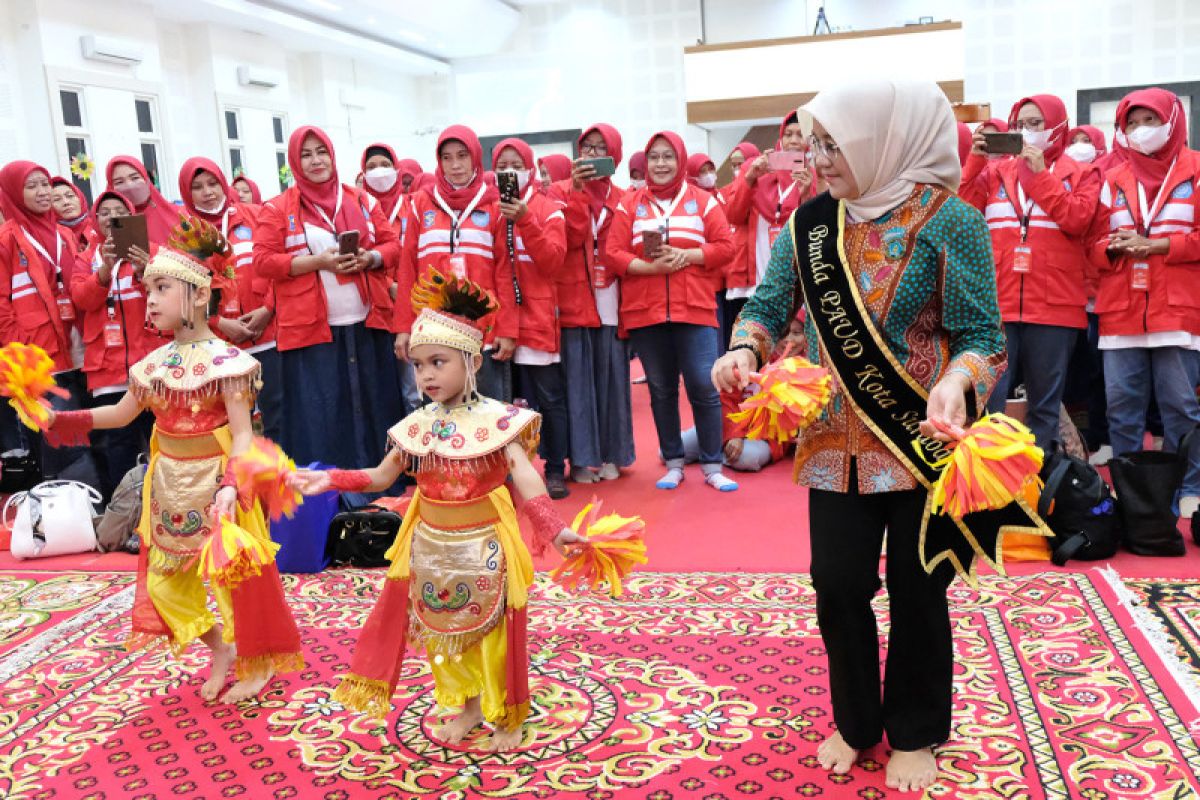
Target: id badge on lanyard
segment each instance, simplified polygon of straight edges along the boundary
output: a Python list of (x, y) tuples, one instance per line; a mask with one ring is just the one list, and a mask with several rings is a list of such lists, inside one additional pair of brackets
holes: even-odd
[(57, 297), (56, 301), (60, 318), (63, 322), (71, 322), (76, 318), (75, 310), (70, 298), (64, 294)]
[(235, 287), (230, 286), (222, 289), (222, 313), (226, 316), (237, 316), (240, 312), (240, 305)]
[(124, 340), (122, 329), (120, 324), (111, 315), (109, 319), (105, 324), (103, 332), (104, 342), (106, 348), (118, 348), (123, 346)]
[(1150, 265), (1146, 262), (1134, 262), (1131, 267), (1131, 289), (1142, 292), (1149, 292), (1150, 288)]
[(1026, 274), (1032, 272), (1032, 248), (1026, 244), (1022, 244), (1015, 247), (1013, 251), (1013, 272), (1021, 274)]

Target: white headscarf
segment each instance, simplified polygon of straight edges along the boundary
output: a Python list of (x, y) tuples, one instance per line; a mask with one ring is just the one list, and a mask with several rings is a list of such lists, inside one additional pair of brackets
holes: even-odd
[(859, 220), (874, 220), (899, 205), (910, 195), (916, 183), (935, 184), (956, 192), (961, 179), (961, 167), (957, 150), (957, 126), (951, 105), (942, 90), (933, 82), (870, 80), (822, 91), (797, 112), (810, 129), (812, 119), (819, 121), (843, 153), (861, 192), (860, 198), (846, 201), (847, 208)]

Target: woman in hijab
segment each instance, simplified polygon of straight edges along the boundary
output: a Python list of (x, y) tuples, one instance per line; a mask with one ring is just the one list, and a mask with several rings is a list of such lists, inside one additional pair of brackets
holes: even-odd
[(181, 218), (178, 208), (163, 196), (151, 180), (145, 166), (136, 157), (120, 155), (111, 159), (106, 168), (107, 188), (120, 192), (130, 200), (135, 209), (135, 213), (145, 215), (149, 242), (155, 246), (165, 244)]
[(364, 178), (363, 189), (379, 202), (389, 225), (400, 235), (401, 224), (400, 220), (404, 208), (405, 186), (401, 181), (396, 154), (392, 147), (382, 142), (367, 146), (362, 155), (361, 168)]
[(571, 175), (573, 164), (568, 156), (556, 153), (545, 156), (538, 160), (539, 173), (544, 188), (548, 188), (552, 184), (569, 179)]
[[(253, 265), (258, 275), (273, 281), (276, 300), (276, 338), (283, 390), (280, 443), (300, 464), (318, 460), (335, 464), (377, 463), (382, 456), (387, 429), (404, 415), (392, 342), (393, 301), (390, 292), (399, 255), (399, 242), (374, 197), (339, 182), (333, 145), (325, 132), (313, 126), (302, 126), (289, 139), (288, 160), (296, 185), (262, 206), (253, 235)], [(356, 251), (342, 255), (342, 239), (357, 236)]]
[(985, 213), (992, 237), (1001, 312), (1005, 325), (1009, 366), (990, 402), (990, 411), (1003, 411), (1011, 390), (1016, 388), (1014, 372), (1022, 377), (1026, 396), (1026, 421), (1043, 450), (1059, 437), (1060, 410), (1070, 356), (1080, 332), (1087, 328), (1087, 256), (1084, 239), (1092, 223), (1103, 178), (1092, 165), (1078, 163), (1064, 154), (1069, 127), (1065, 105), (1053, 95), (1038, 95), (1020, 99), (1011, 109), (1009, 127), (1022, 133), (1025, 149), (1012, 159), (992, 162), (986, 170), (986, 137), (977, 132), (965, 172), (974, 177), (960, 188), (961, 197)]
[[(60, 226), (53, 208), (51, 178), (46, 169), (30, 161), (13, 161), (0, 169), (0, 209), (6, 222), (0, 228), (0, 341), (39, 345), (54, 361), (53, 371), (58, 385), (69, 393), (68, 398), (50, 397), (55, 410), (76, 410), (84, 407), (88, 395), (82, 371), (84, 348), (78, 325), (78, 313), (69, 291), (74, 273), (87, 269), (78, 256), (75, 235)], [(76, 479), (97, 487), (100, 483), (88, 447), (42, 448), (42, 467), (44, 478)]]
[(760, 156), (761, 152), (757, 146), (752, 143), (745, 141), (738, 144), (731, 152), (728, 158), (733, 171), (734, 176), (739, 175), (745, 162), (752, 162)]
[[(720, 349), (723, 353), (728, 346), (734, 320), (744, 304), (745, 297), (729, 297), (728, 288), (745, 289), (754, 283), (752, 276), (756, 274), (755, 255), (751, 250), (749, 214), (740, 223), (730, 216), (730, 208), (738, 192), (747, 193), (754, 191), (743, 179), (746, 173), (761, 155), (759, 148), (750, 142), (742, 142), (737, 145), (728, 157), (735, 177), (717, 192), (729, 218), (735, 249), (733, 258), (727, 268), (719, 302), (719, 317), (721, 321)], [(744, 198), (739, 204), (739, 213), (746, 213), (751, 201)]]
[(1096, 127), (1089, 125), (1082, 125), (1071, 129), (1068, 133), (1068, 145), (1063, 153), (1080, 164), (1097, 163), (1107, 154), (1107, 145), (1102, 132)]
[[(1200, 191), (1200, 154), (1186, 146), (1187, 116), (1179, 98), (1163, 88), (1133, 91), (1119, 103), (1116, 114), (1117, 144), (1125, 162), (1108, 172), (1100, 198), (1100, 230), (1090, 252), (1100, 274), (1095, 310), (1099, 318), (1099, 348), (1103, 356), (1110, 439), (1115, 456), (1142, 449), (1149, 398), (1155, 396), (1164, 426), (1163, 450), (1178, 451), (1182, 438), (1200, 422), (1195, 388), (1200, 381), (1200, 282), (1196, 277), (1200, 262)], [(1200, 447), (1193, 444), (1179, 494), (1180, 516), (1192, 517), (1192, 530), (1197, 531), (1196, 511), (1200, 501)]]
[(631, 155), (628, 164), (628, 170), (630, 179), (629, 186), (631, 190), (641, 189), (646, 186), (647, 178), (647, 159), (644, 151), (637, 151)]
[(422, 173), (422, 169), (418, 161), (414, 159), (400, 159), (396, 164), (396, 168), (399, 174), (402, 192), (407, 195), (411, 194), (417, 190), (416, 184), (419, 177)]
[(257, 206), (262, 204), (261, 191), (256, 183), (244, 175), (240, 175), (234, 179), (232, 184), (239, 197), (240, 202), (245, 204)]
[[(682, 377), (696, 424), (700, 463), (706, 484), (724, 493), (736, 490), (738, 485), (723, 474), (723, 431), (720, 399), (710, 380), (710, 372), (719, 352), (719, 328), (712, 286), (733, 255), (733, 244), (726, 216), (712, 193), (686, 183), (685, 174), (688, 157), (681, 137), (666, 130), (652, 136), (646, 147), (648, 166), (647, 186), (623, 196), (606, 241), (606, 260), (623, 283), (621, 308), (622, 322), (645, 369), (659, 446), (668, 470), (656, 483), (658, 489), (675, 490), (683, 480), (685, 456), (679, 410), (679, 382)], [(645, 239), (647, 232), (655, 232), (662, 241), (653, 251)]]
[[(774, 243), (766, 276), (736, 322), (731, 350), (714, 365), (713, 379), (722, 392), (742, 388), (765, 362), (793, 319), (798, 300), (806, 309), (807, 357), (839, 374), (869, 367), (885, 387), (837, 378), (827, 410), (798, 440), (796, 479), (808, 487), (812, 567), (818, 622), (827, 653), (835, 731), (816, 751), (820, 764), (836, 773), (848, 773), (860, 754), (887, 737), (893, 752), (887, 766), (887, 785), (902, 790), (920, 790), (935, 782), (937, 769), (932, 749), (950, 736), (953, 653), (946, 589), (955, 574), (949, 563), (927, 562), (920, 546), (930, 479), (911, 447), (919, 419), (924, 443), (941, 427), (965, 425), (968, 415), (977, 415), (1006, 362), (987, 229), (981, 214), (954, 195), (960, 175), (952, 107), (936, 84), (875, 80), (823, 91), (799, 111), (812, 122), (811, 153), (830, 190), (802, 207)], [(880, 687), (878, 632), (870, 601), (881, 585), (877, 572), (885, 530), (890, 629), (884, 685)], [(893, 413), (907, 422), (886, 421)]]
[(59, 223), (74, 232), (78, 249), (80, 254), (92, 245), (96, 235), (87, 201), (82, 191), (69, 180), (60, 176), (51, 178), (53, 207)]

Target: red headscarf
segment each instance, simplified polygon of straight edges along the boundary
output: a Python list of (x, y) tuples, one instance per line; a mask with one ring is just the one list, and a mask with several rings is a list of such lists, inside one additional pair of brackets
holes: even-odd
[(421, 172), (414, 183), (414, 192), (420, 190), (427, 190), (431, 191), (433, 187), (438, 183), (436, 177), (433, 173), (425, 172)]
[(744, 141), (735, 146), (734, 150), (741, 152), (744, 157), (744, 163), (752, 161), (762, 155), (761, 151), (757, 146), (750, 142)]
[[(364, 178), (362, 188), (380, 202), (386, 216), (390, 217), (393, 210), (404, 194), (402, 179), (400, 173), (400, 163), (393, 148), (385, 143), (376, 143), (368, 146), (363, 152), (360, 164)], [(366, 164), (372, 150), (383, 150), (397, 171), (397, 178), (391, 189), (384, 192), (375, 191), (365, 179)]]
[(556, 182), (570, 178), (573, 167), (573, 162), (569, 157), (562, 154), (550, 154), (538, 160), (538, 167), (544, 167), (550, 178), (551, 182)]
[[(398, 184), (401, 186), (401, 191), (405, 194), (410, 194), (414, 192), (418, 189), (418, 179), (422, 173), (422, 169), (419, 163), (414, 159), (402, 159), (394, 163), (399, 174)], [(403, 179), (407, 176), (412, 179), (409, 188), (405, 190), (403, 184)]]
[(112, 158), (106, 166), (106, 182), (108, 187), (112, 187), (113, 173), (116, 166), (122, 164), (129, 166), (139, 173), (149, 188), (149, 194), (145, 204), (135, 206), (135, 213), (146, 215), (148, 238), (152, 244), (165, 244), (170, 237), (172, 230), (180, 223), (181, 216), (177, 207), (164, 197), (151, 180), (145, 167), (141, 161), (133, 156), (120, 155)]
[(698, 180), (701, 171), (705, 165), (715, 165), (711, 158), (705, 153), (694, 153), (689, 156), (686, 163), (685, 178), (689, 184), (699, 187)]
[(111, 199), (115, 199), (121, 202), (126, 208), (131, 215), (135, 213), (132, 203), (124, 195), (114, 190), (104, 190), (97, 198), (92, 206), (89, 216), (92, 224), (99, 234), (100, 228), (98, 215), (98, 211), (102, 203), (106, 200)]
[[(315, 126), (301, 126), (290, 135), (288, 147), (288, 163), (301, 199), (301, 208), (305, 211), (306, 221), (324, 227), (328, 224), (317, 208), (332, 219), (336, 234), (357, 229), (365, 246), (369, 233), (358, 202), (355, 188), (341, 186), (338, 179), (335, 151), (330, 139), (323, 131)], [(309, 135), (315, 136), (328, 150), (331, 163), (332, 175), (327, 181), (317, 183), (306, 177), (301, 165), (301, 152), (304, 142)], [(341, 207), (334, 216), (340, 196)]]
[(1097, 154), (1097, 158), (1103, 155), (1107, 152), (1107, 145), (1103, 133), (1097, 128), (1091, 125), (1082, 125), (1072, 128), (1068, 133), (1068, 147), (1072, 143), (1078, 133), (1082, 133), (1086, 135), (1092, 145), (1096, 148)]
[(1041, 111), (1044, 121), (1044, 130), (1052, 131), (1049, 143), (1043, 153), (1045, 163), (1048, 167), (1059, 157), (1067, 145), (1068, 119), (1065, 105), (1061, 99), (1053, 95), (1043, 94), (1022, 98), (1013, 105), (1009, 115), (1008, 125), (1010, 129), (1015, 127), (1017, 116), (1022, 106), (1031, 102)]
[(648, 167), (646, 155), (644, 151), (637, 151), (631, 155), (628, 164), (628, 169), (630, 176), (635, 171), (640, 172), (645, 179)]
[(1130, 112), (1136, 108), (1145, 108), (1154, 112), (1164, 124), (1170, 122), (1172, 126), (1170, 136), (1165, 145), (1155, 153), (1147, 155), (1122, 143), (1124, 136), (1118, 136), (1114, 144), (1114, 150), (1122, 155), (1132, 170), (1135, 178), (1146, 190), (1148, 194), (1157, 192), (1178, 155), (1186, 147), (1187, 129), (1187, 118), (1180, 100), (1175, 94), (1162, 88), (1155, 87), (1131, 92), (1119, 103), (1116, 114), (1116, 131), (1124, 132)]
[[(227, 181), (221, 169), (216, 163), (205, 157), (193, 157), (184, 162), (178, 177), (180, 195), (189, 214), (199, 217), (219, 227), (222, 219), (233, 204), (240, 203), (240, 198)], [(218, 181), (225, 199), (220, 209), (214, 213), (197, 208), (192, 199), (192, 183), (199, 172), (208, 172)]]
[(646, 190), (660, 200), (673, 200), (680, 190), (686, 178), (686, 166), (688, 162), (688, 155), (682, 139), (672, 131), (661, 131), (650, 137), (643, 152), (649, 153), (652, 145), (659, 139), (665, 140), (675, 152), (677, 163), (679, 167), (671, 181), (665, 184), (656, 184), (648, 172), (647, 176)]
[(77, 197), (82, 214), (74, 220), (67, 220), (60, 217), (54, 212), (59, 223), (71, 229), (75, 234), (81, 246), (86, 246), (95, 228), (91, 218), (89, 205), (84, 194), (73, 182), (62, 176), (55, 176), (50, 179), (52, 188), (63, 186), (69, 187)]
[(233, 180), (232, 185), (236, 187), (237, 182), (244, 182), (250, 190), (251, 194), (251, 203), (257, 205), (261, 205), (262, 201), (261, 192), (258, 186), (255, 182), (243, 174)]
[[(436, 149), (437, 165), (435, 170), (436, 190), (446, 204), (456, 212), (464, 211), (480, 191), (480, 186), (487, 186), (479, 202), (480, 205), (499, 199), (494, 185), (487, 185), (484, 178), (481, 143), (473, 130), (463, 125), (452, 125), (443, 131), (438, 140)], [(455, 188), (446, 177), (442, 169), (440, 158), (443, 146), (450, 141), (459, 141), (466, 147), (471, 156), (473, 169), (473, 175), (468, 185), (461, 188)]]
[[(34, 162), (20, 160), (11, 162), (0, 169), (0, 210), (7, 222), (14, 222), (26, 231), (53, 258), (58, 250), (58, 224), (56, 215), (52, 207), (43, 213), (36, 213), (28, 209), (24, 200), (24, 185), (33, 173), (40, 172), (49, 180), (50, 176), (47, 170)], [(69, 285), (71, 259), (64, 256), (61, 260), (64, 284)]]
[(973, 141), (973, 133), (968, 125), (963, 122), (957, 122), (958, 145), (957, 143), (960, 164), (965, 166), (966, 162), (971, 150)]
[[(622, 140), (618, 131), (610, 125), (603, 123), (596, 123), (583, 131), (577, 141), (577, 145), (581, 150), (583, 141), (591, 132), (598, 132), (606, 143), (607, 155), (614, 159), (614, 166), (619, 165), (622, 159)], [(593, 215), (598, 215), (603, 207), (612, 184), (611, 178), (605, 177), (584, 182), (584, 190), (588, 194), (589, 206)], [(602, 228), (606, 228), (611, 219), (606, 219)]]
[(997, 132), (1008, 132), (1009, 127), (1007, 122), (999, 118), (991, 118), (977, 125), (976, 131), (985, 126), (990, 126), (996, 128)]
[[(513, 148), (520, 156), (527, 170), (534, 170), (535, 158), (532, 148), (524, 141), (515, 137), (510, 137), (501, 141), (494, 146), (491, 155), (493, 166), (505, 148)], [(526, 187), (540, 185), (535, 174), (531, 172), (529, 181)]]
[[(781, 224), (786, 220), (805, 198), (801, 196), (799, 185), (790, 191), (785, 188), (793, 184), (790, 172), (773, 172), (758, 177), (754, 187), (753, 201), (756, 209), (763, 218)], [(782, 120), (779, 130), (779, 138), (776, 144), (776, 149), (781, 151), (783, 135), (788, 125), (798, 122), (796, 113), (792, 112)], [(788, 193), (781, 201), (779, 193), (781, 189)], [(745, 164), (751, 163), (752, 159), (748, 156)]]

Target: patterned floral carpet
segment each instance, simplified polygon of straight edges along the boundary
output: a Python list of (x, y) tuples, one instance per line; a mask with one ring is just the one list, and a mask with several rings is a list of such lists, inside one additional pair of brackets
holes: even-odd
[[(466, 797), (697, 798), (880, 798), (900, 796), (884, 788), (881, 750), (869, 752), (849, 777), (829, 776), (815, 762), (816, 744), (831, 731), (824, 653), (815, 625), (811, 585), (802, 575), (642, 574), (622, 601), (571, 595), (540, 582), (531, 600), (534, 712), (520, 751), (498, 756), (444, 747), (428, 738), (442, 714), (432, 703), (428, 667), (418, 659), (406, 665), (395, 712), (379, 727), (347, 714), (329, 700), (335, 676), (345, 670), (355, 633), (370, 607), (380, 572), (344, 571), (288, 578), (289, 599), (306, 636), (309, 671), (274, 683), (263, 699), (236, 707), (206, 706), (197, 695), (204, 653), (196, 647), (178, 661), (164, 654), (127, 654), (121, 649), (132, 591), (130, 574), (0, 574), (0, 795), (7, 798), (361, 798)], [(1158, 662), (1141, 646), (1108, 584), (1084, 574), (1043, 574), (1014, 579), (986, 578), (978, 591), (957, 584), (952, 589), (958, 658), (953, 739), (939, 752), (942, 779), (927, 795), (942, 798), (1185, 798), (1200, 795), (1200, 749), (1189, 728), (1195, 712)]]
[(1124, 579), (1124, 586), (1132, 593), (1134, 601), (1151, 615), (1144, 623), (1167, 637), (1164, 642), (1165, 647), (1173, 653), (1186, 676), (1181, 674), (1180, 679), (1190, 679), (1196, 696), (1200, 696), (1200, 580), (1156, 579)]

